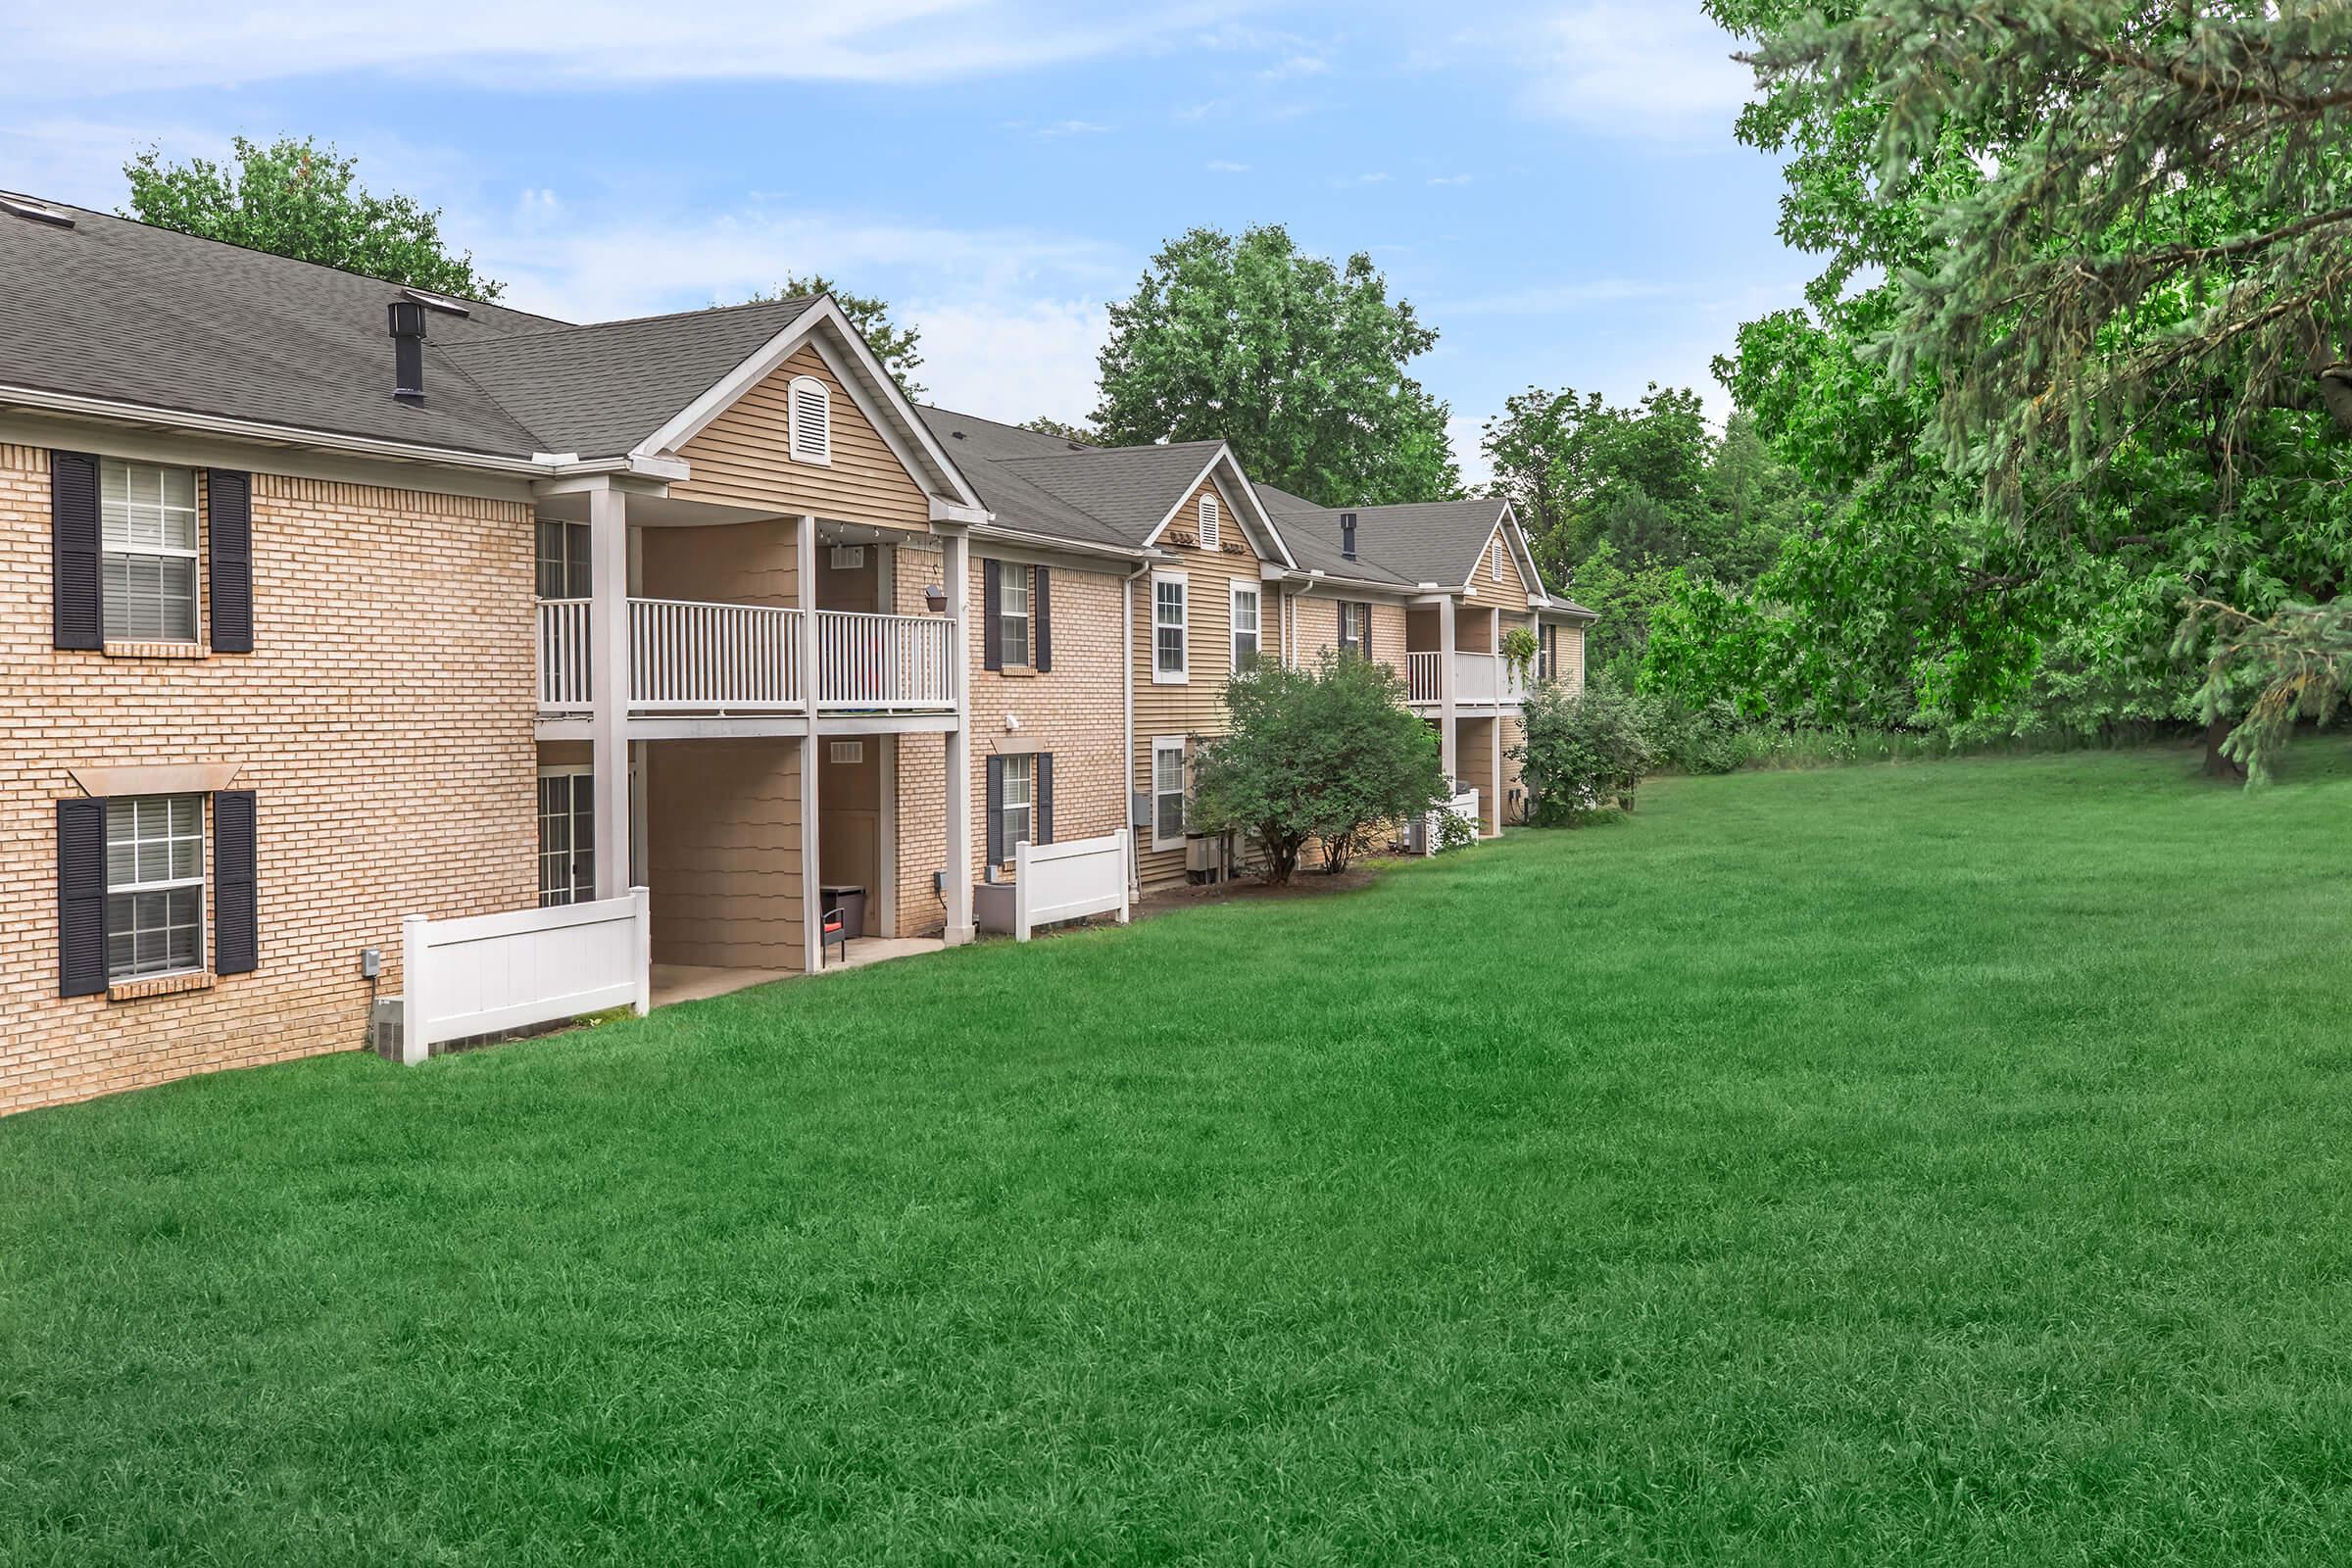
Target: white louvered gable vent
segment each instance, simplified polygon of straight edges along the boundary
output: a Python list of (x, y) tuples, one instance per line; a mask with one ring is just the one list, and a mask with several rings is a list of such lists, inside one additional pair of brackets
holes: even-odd
[(793, 378), (789, 388), (789, 436), (790, 456), (794, 461), (828, 465), (831, 457), (829, 391), (822, 382), (809, 375)]
[(1219, 530), (1220, 519), (1218, 498), (1212, 495), (1202, 495), (1199, 504), (1199, 535), (1200, 547), (1205, 550), (1218, 549), (1220, 545)]
[(1490, 573), (1499, 580), (1503, 573), (1503, 544), (1498, 533), (1490, 543)]

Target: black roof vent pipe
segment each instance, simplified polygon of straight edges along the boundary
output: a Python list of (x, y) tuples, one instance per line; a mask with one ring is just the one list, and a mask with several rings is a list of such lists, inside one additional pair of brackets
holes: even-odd
[(388, 304), (389, 330), (395, 345), (396, 370), (394, 398), (405, 403), (419, 404), (424, 400), (422, 348), (426, 329), (426, 308), (419, 302), (399, 299)]
[(1344, 558), (1352, 561), (1356, 559), (1357, 514), (1352, 512), (1344, 512), (1340, 516), (1342, 539), (1341, 551)]

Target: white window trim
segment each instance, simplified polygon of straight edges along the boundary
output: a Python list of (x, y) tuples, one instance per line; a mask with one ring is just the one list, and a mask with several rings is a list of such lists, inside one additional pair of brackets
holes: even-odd
[(1152, 848), (1155, 851), (1182, 849), (1186, 840), (1182, 831), (1172, 838), (1163, 837), (1160, 831), (1159, 802), (1166, 792), (1160, 788), (1159, 760), (1163, 752), (1174, 751), (1185, 760), (1179, 770), (1181, 788), (1176, 793), (1189, 797), (1189, 747), (1187, 737), (1180, 735), (1152, 737), (1151, 757)]
[[(1032, 669), (1035, 665), (1034, 585), (1033, 568), (1025, 564), (1000, 561), (999, 618), (1000, 666)], [(1010, 640), (1005, 634), (1008, 623), (1016, 620), (1021, 623), (1022, 631), (1018, 659), (1014, 657)], [(1023, 609), (1017, 613), (1004, 608), (1016, 582)]]
[[(555, 777), (593, 777), (593, 765), (584, 763), (541, 764), (536, 768), (536, 780), (542, 780)], [(534, 844), (534, 864), (536, 868), (546, 856), (544, 849)], [(537, 787), (535, 782), (534, 799), (534, 834), (538, 832)], [(577, 839), (566, 853), (576, 861), (578, 854)], [(541, 887), (537, 897), (544, 899), (545, 889)], [(578, 813), (575, 808), (571, 813), (575, 821)], [(542, 904), (541, 907), (550, 906)]]
[[(817, 466), (830, 466), (832, 461), (831, 422), (831, 390), (823, 381), (814, 376), (803, 374), (792, 378), (787, 387), (788, 433), (787, 454), (790, 461)], [(824, 413), (821, 455), (808, 455), (803, 452), (802, 393), (804, 388), (813, 389), (821, 400)]]
[[(1037, 802), (1036, 797), (1035, 753), (1008, 753), (1001, 755), (1000, 777), (1002, 782), (1003, 798), (999, 812), (999, 835), (1004, 850), (1004, 865), (1012, 863), (1015, 844), (1022, 840), (1034, 841)], [(1016, 760), (1019, 764), (1025, 798), (1017, 804), (1011, 801), (1010, 794), (1014, 781)], [(1016, 837), (1011, 826), (1012, 812), (1022, 812), (1024, 831)]]
[[(1191, 653), (1189, 574), (1181, 571), (1153, 571), (1151, 580), (1152, 585), (1151, 626), (1152, 682), (1156, 685), (1189, 685)], [(1161, 669), (1158, 654), (1158, 644), (1161, 625), (1158, 615), (1158, 587), (1163, 582), (1174, 583), (1184, 587), (1184, 618), (1179, 624), (1184, 634), (1185, 661), (1183, 669), (1171, 672)]]
[[(197, 893), (194, 962), (175, 968), (116, 975), (108, 954), (107, 975), (109, 985), (141, 984), (182, 975), (206, 973), (209, 965), (211, 800), (209, 792), (176, 792), (160, 796), (122, 797), (125, 800), (154, 799), (170, 800), (192, 795), (197, 803), (197, 869), (194, 877), (133, 882), (118, 886), (107, 878), (103, 896), (109, 902), (118, 895), (172, 892), (193, 886)], [(107, 836), (107, 847), (112, 848), (111, 830)]]
[(1212, 493), (1204, 493), (1198, 500), (1199, 544), (1204, 550), (1218, 550), (1221, 544), (1221, 512), (1219, 498)]
[[(193, 630), (189, 636), (127, 637), (126, 641), (200, 646), (206, 637), (206, 595), (201, 558), (204, 541), (204, 497), (201, 477), (187, 465), (107, 456), (100, 460), (100, 552), (101, 571), (108, 558), (154, 558), (194, 563), (192, 611)], [(126, 506), (136, 504), (127, 501), (128, 473), (141, 469), (182, 469), (190, 474), (190, 532), (198, 542), (189, 548), (166, 544), (113, 546), (106, 542), (104, 515), (104, 469), (110, 463), (125, 469)], [(159, 510), (168, 513), (180, 510), (159, 503)]]
[(1263, 596), (1258, 584), (1241, 579), (1233, 579), (1229, 584), (1229, 653), (1232, 673), (1239, 674), (1244, 670), (1240, 661), (1238, 605), (1246, 595), (1251, 600), (1256, 611), (1256, 624), (1252, 631), (1254, 653), (1261, 662), (1264, 658)]

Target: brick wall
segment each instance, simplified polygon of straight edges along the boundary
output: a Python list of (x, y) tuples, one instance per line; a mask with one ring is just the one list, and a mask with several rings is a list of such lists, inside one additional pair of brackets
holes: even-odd
[[(46, 450), (0, 445), (0, 648), (10, 724), (0, 728), (0, 1111), (73, 1100), (199, 1072), (363, 1046), (371, 985), (359, 974), (363, 947), (384, 951), (383, 996), (398, 993), (401, 917), (453, 916), (530, 906), (535, 896), (531, 509), (529, 505), (253, 473), (254, 654), (140, 660), (51, 649), (50, 489)], [(228, 763), (258, 796), (260, 968), (202, 988), (127, 1001), (59, 997), (54, 802), (78, 793), (74, 767)]]
[[(1054, 838), (1065, 841), (1108, 834), (1125, 824), (1127, 802), (1120, 756), (1123, 743), (1123, 615), (1120, 574), (1051, 567), (1052, 669), (1042, 673), (1001, 673), (983, 669), (982, 582), (986, 545), (976, 541), (971, 550), (964, 671), (969, 682), (972, 860), (965, 873), (978, 880), (987, 850), (987, 758), (1004, 751), (1049, 752), (1054, 756)], [(930, 879), (944, 861), (944, 737), (914, 733), (898, 738), (899, 935), (937, 932), (944, 924), (943, 906)], [(940, 556), (911, 544), (901, 547), (895, 578), (896, 613), (924, 613), (922, 587), (940, 580)], [(1019, 731), (1005, 729), (1007, 714), (1019, 716)]]

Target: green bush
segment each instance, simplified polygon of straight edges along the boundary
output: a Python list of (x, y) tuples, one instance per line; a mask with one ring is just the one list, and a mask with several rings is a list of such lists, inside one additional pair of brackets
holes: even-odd
[(1267, 882), (1288, 882), (1309, 841), (1320, 841), (1326, 870), (1341, 872), (1377, 824), (1417, 817), (1445, 795), (1438, 741), (1425, 724), (1403, 706), (1402, 681), (1388, 665), (1327, 653), (1314, 668), (1292, 668), (1268, 662), (1228, 682), (1224, 699), (1231, 729), (1201, 749), (1195, 761), (1190, 820), (1201, 831), (1240, 831), (1259, 852)]
[(1610, 806), (1631, 809), (1639, 777), (1653, 765), (1655, 710), (1607, 676), (1597, 676), (1576, 691), (1554, 681), (1538, 686), (1524, 704), (1525, 739), (1509, 753), (1520, 763), (1527, 796), (1527, 820), (1537, 824), (1573, 823)]

